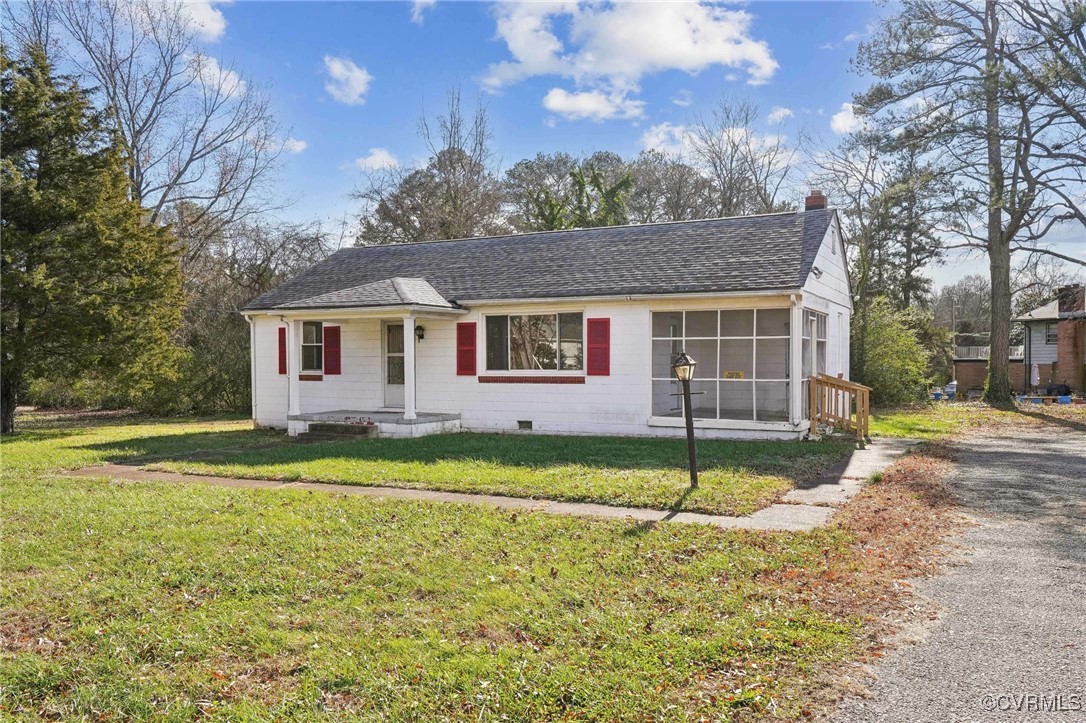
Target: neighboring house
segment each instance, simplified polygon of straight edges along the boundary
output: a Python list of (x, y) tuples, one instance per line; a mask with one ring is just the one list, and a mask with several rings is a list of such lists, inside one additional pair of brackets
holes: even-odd
[[(1065, 384), (1076, 392), (1086, 391), (1086, 297), (1086, 288), (1079, 284), (1059, 287), (1054, 300), (1014, 319), (1024, 325), (1024, 345), (1011, 350), (1009, 370), (1012, 387), (1016, 392), (1023, 393), (1044, 389), (1051, 384)], [(987, 353), (981, 358), (955, 357), (955, 378), (959, 381), (958, 390), (983, 389), (987, 373)], [(1037, 370), (1036, 383), (1032, 379), (1034, 366)]]
[(816, 371), (848, 379), (850, 290), (838, 220), (819, 191), (808, 197), (804, 211), (745, 217), (536, 233), (399, 245), (346, 248), (248, 304), (243, 312), (251, 324), (253, 416), (259, 426), (286, 427), (291, 435), (306, 431), (310, 422), (374, 419), (381, 435), (412, 436), (454, 429), (636, 435), (683, 434), (681, 399), (669, 365), (681, 349), (696, 359), (694, 413), (699, 436), (794, 438), (806, 431), (807, 376)]

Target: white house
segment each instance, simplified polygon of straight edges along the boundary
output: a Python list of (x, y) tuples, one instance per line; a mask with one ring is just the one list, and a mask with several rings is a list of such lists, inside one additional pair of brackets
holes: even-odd
[(806, 430), (807, 378), (813, 371), (848, 378), (851, 299), (838, 218), (818, 191), (807, 198), (804, 211), (731, 218), (524, 234), (389, 246), (347, 248), (249, 303), (243, 312), (251, 325), (253, 417), (258, 426), (286, 428), (292, 436), (306, 431), (310, 422), (373, 419), (381, 435), (406, 436), (457, 430), (636, 435), (683, 435), (682, 403), (669, 365), (681, 349), (697, 360), (693, 414), (700, 437), (796, 438)]

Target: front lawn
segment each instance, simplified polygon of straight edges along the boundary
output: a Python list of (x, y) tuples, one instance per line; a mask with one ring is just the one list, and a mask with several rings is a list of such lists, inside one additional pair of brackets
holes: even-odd
[(873, 413), (870, 433), (874, 436), (899, 437), (925, 439), (946, 439), (971, 429), (983, 429), (1046, 425), (1080, 431), (1086, 431), (1086, 405), (1051, 405), (1021, 404), (1013, 411), (996, 410), (982, 403), (937, 402), (914, 407), (894, 409), (878, 409)]
[(370, 439), (301, 444), (282, 438), (282, 444), (255, 449), (227, 450), (193, 459), (166, 460), (148, 465), (152, 469), (221, 476), (434, 489), (447, 491), (483, 493), (737, 515), (748, 514), (766, 506), (800, 482), (816, 477), (834, 464), (846, 460), (854, 447), (850, 441), (798, 442), (698, 441), (699, 489), (689, 490), (685, 439), (478, 434), (463, 433), (411, 439)]
[(873, 631), (905, 593), (895, 578), (915, 571), (939, 536), (941, 515), (920, 495), (886, 481), (867, 490), (838, 518), (838, 525), (808, 533), (755, 533), (673, 523), (650, 525), (502, 511), (478, 506), (368, 499), (294, 490), (246, 490), (179, 484), (65, 478), (53, 471), (94, 462), (270, 442), (275, 438), (231, 423), (149, 423), (39, 429), (3, 443), (3, 571), (0, 598), (0, 709), (5, 717), (146, 719), (295, 720), (362, 718), (404, 720), (713, 719), (802, 716), (833, 666), (868, 649)]

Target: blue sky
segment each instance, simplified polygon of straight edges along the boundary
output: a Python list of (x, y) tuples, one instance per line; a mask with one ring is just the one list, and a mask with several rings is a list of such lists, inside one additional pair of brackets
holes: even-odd
[[(625, 155), (675, 142), (675, 131), (698, 113), (707, 113), (723, 97), (750, 98), (762, 107), (766, 132), (775, 127), (767, 116), (776, 109), (786, 135), (805, 130), (829, 146), (855, 122), (845, 104), (870, 81), (851, 72), (849, 61), (878, 11), (874, 4), (859, 2), (769, 2), (707, 6), (694, 3), (640, 3), (581, 5), (572, 2), (492, 3), (424, 0), (420, 2), (213, 2), (196, 0), (189, 6), (206, 27), (207, 53), (269, 91), (275, 111), (292, 140), (285, 155), (281, 191), (295, 202), (285, 214), (296, 219), (318, 218), (334, 224), (357, 206), (347, 196), (361, 181), (363, 168), (416, 160), (425, 154), (416, 130), (419, 114), (442, 111), (447, 88), (459, 86), (466, 101), (482, 98), (487, 103), (503, 168), (538, 152), (566, 151), (575, 154), (606, 150)], [(952, 263), (934, 272), (937, 283), (986, 270), (982, 262)]]
[[(346, 2), (241, 2), (215, 6), (225, 22), (225, 32), (207, 50), (271, 92), (276, 111), (292, 138), (305, 143), (305, 149), (286, 158), (283, 187), (296, 201), (292, 215), (332, 217), (352, 207), (346, 195), (361, 176), (355, 160), (369, 157), (372, 164), (389, 155), (406, 162), (424, 153), (416, 128), (420, 113), (441, 111), (448, 87), (459, 86), (468, 102), (480, 97), (487, 102), (503, 166), (540, 151), (590, 152), (607, 149), (624, 155), (635, 154), (651, 140), (668, 139), (667, 131), (712, 108), (724, 95), (753, 98), (768, 115), (777, 106), (795, 113), (785, 121), (786, 131), (797, 132), (802, 125), (831, 140), (831, 119), (865, 82), (849, 72), (849, 57), (874, 10), (866, 3), (767, 3), (723, 8), (721, 44), (748, 39), (765, 47), (736, 52), (730, 64), (714, 61), (732, 51), (717, 46), (679, 58), (636, 59), (642, 52), (631, 46), (610, 49), (633, 67), (596, 75), (589, 59), (576, 70), (582, 77), (564, 76), (545, 67), (521, 69), (522, 77), (494, 86), (491, 66), (517, 60), (499, 29), (500, 5), (470, 2), (440, 2), (423, 8), (415, 23), (412, 3)], [(567, 54), (580, 46), (569, 38), (570, 16), (557, 13), (548, 17)], [(747, 32), (734, 33), (734, 13), (749, 17)], [(336, 95), (325, 88), (329, 83), (343, 91)], [(602, 21), (596, 34), (610, 30)]]

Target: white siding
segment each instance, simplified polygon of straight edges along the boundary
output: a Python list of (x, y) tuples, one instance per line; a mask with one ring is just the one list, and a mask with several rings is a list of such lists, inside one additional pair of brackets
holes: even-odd
[(266, 317), (255, 317), (253, 321), (255, 327), (254, 334), (255, 346), (252, 352), (254, 358), (253, 371), (255, 377), (253, 407), (253, 418), (258, 425), (285, 428), (288, 404), (288, 389), (287, 376), (278, 374), (278, 329), (286, 326), (277, 319)]
[(1029, 348), (1028, 346), (1029, 363), (1046, 364), (1057, 362), (1058, 344), (1046, 344), (1046, 322), (1035, 322), (1028, 325), (1030, 332)]
[[(519, 420), (531, 421), (535, 432), (584, 432), (626, 434), (647, 434), (650, 375), (649, 310), (646, 305), (616, 304), (556, 304), (532, 309), (537, 312), (584, 311), (585, 318), (608, 317), (611, 321), (611, 374), (607, 376), (587, 376), (584, 384), (480, 383), (476, 377), (456, 375), (455, 344), (455, 321), (423, 321), (427, 336), (417, 347), (418, 406), (420, 411), (459, 413), (465, 429), (515, 431)], [(477, 367), (480, 375), (486, 375), (482, 311), (474, 311), (459, 321), (477, 322)], [(487, 308), (487, 312), (496, 314), (527, 311), (525, 307)], [(496, 372), (493, 376), (523, 376), (523, 372)]]
[[(381, 324), (378, 319), (327, 321), (327, 325), (341, 326), (341, 375), (324, 375), (321, 381), (299, 381), (300, 412), (305, 413), (347, 409), (375, 410), (383, 406)], [(278, 328), (285, 325), (276, 318), (259, 316), (255, 318), (256, 330), (255, 370), (257, 378), (254, 408), (254, 421), (263, 426), (286, 428), (288, 383), (287, 376), (278, 374)]]
[(804, 307), (827, 314), (827, 351), (826, 370), (829, 375), (843, 374), (845, 379), (849, 379), (849, 333), (852, 309), (849, 278), (839, 231), (835, 222), (830, 225), (813, 265), (823, 272), (817, 279), (814, 273), (810, 273), (803, 289), (802, 303)]
[(341, 327), (341, 375), (323, 375), (322, 381), (300, 382), (300, 413), (310, 413), (346, 409), (375, 410), (383, 406), (381, 321), (377, 319), (346, 321), (326, 321), (325, 325), (337, 325)]
[[(515, 431), (519, 420), (531, 421), (535, 432), (555, 433), (680, 436), (686, 433), (682, 427), (650, 425), (651, 397), (651, 314), (653, 310), (771, 308), (789, 307), (789, 296), (734, 298), (696, 298), (653, 301), (571, 302), (478, 307), (458, 319), (418, 317), (417, 324), (425, 328), (425, 340), (416, 343), (417, 408), (419, 412), (458, 413), (464, 429), (484, 431)], [(477, 377), (485, 375), (484, 313), (552, 313), (581, 310), (586, 318), (610, 318), (610, 376), (586, 376), (583, 384), (480, 383)], [(381, 320), (371, 319), (337, 322), (342, 328), (342, 375), (324, 377), (322, 381), (299, 382), (301, 412), (306, 413), (340, 409), (373, 410), (383, 407)], [(257, 317), (257, 401), (254, 418), (262, 425), (286, 427), (287, 378), (277, 374), (277, 319)], [(477, 323), (477, 376), (456, 375), (455, 324), (465, 321)], [(698, 429), (698, 436), (768, 438), (797, 436), (796, 430), (783, 424), (764, 426), (747, 422), (728, 429)], [(526, 376), (523, 372), (495, 372), (493, 376)]]

